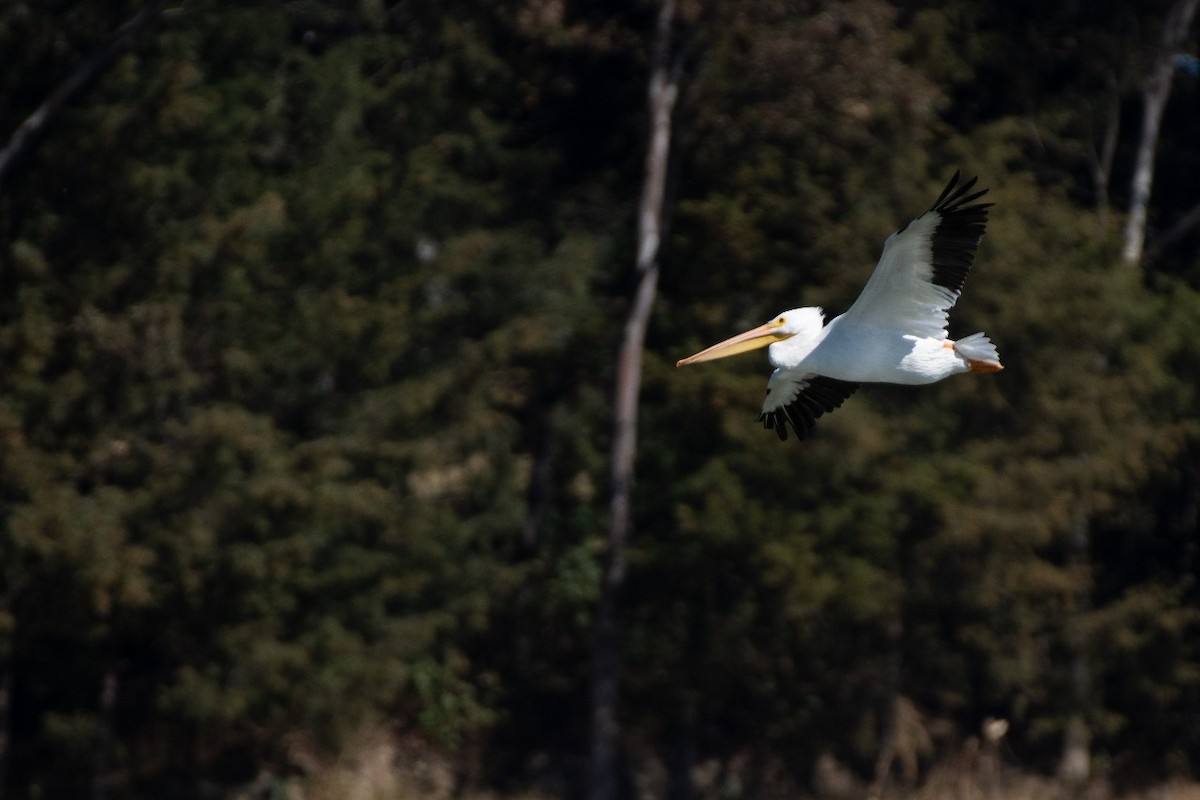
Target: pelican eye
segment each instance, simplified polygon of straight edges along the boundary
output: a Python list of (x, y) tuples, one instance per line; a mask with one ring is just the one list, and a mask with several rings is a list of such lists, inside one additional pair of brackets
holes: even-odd
[(777, 325), (784, 325), (786, 322), (786, 318), (781, 316), (782, 317), (779, 317), (777, 321)]

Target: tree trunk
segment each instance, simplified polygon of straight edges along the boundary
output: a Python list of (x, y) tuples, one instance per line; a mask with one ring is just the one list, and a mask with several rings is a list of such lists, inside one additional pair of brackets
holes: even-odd
[(1154, 162), (1162, 117), (1171, 91), (1174, 64), (1173, 57), (1181, 46), (1189, 30), (1200, 0), (1176, 0), (1168, 12), (1153, 67), (1143, 87), (1143, 116), (1134, 169), (1123, 256), (1126, 263), (1137, 264), (1141, 262), (1144, 248), (1147, 213), (1154, 173)]
[(99, 699), (100, 734), (97, 745), (91, 795), (92, 800), (108, 800), (109, 769), (110, 754), (114, 744), (114, 721), (118, 687), (118, 680), (115, 668), (110, 664), (103, 677)]
[(1110, 69), (1105, 75), (1106, 81), (1107, 101), (1103, 136), (1099, 149), (1094, 151), (1092, 168), (1095, 206), (1107, 223), (1109, 196), (1109, 187), (1113, 163), (1119, 138), (1121, 97), (1115, 73)]
[(0, 800), (6, 796), (6, 784), (10, 737), (12, 677), (11, 668), (6, 664), (0, 674)]
[(637, 261), (638, 287), (625, 324), (617, 363), (614, 409), (611, 518), (605, 569), (600, 588), (595, 628), (592, 688), (591, 767), (588, 796), (593, 800), (614, 800), (618, 793), (619, 691), (619, 671), (617, 599), (625, 572), (625, 549), (632, 526), (632, 498), (643, 343), (656, 291), (664, 201), (671, 132), (671, 117), (677, 93), (677, 80), (669, 66), (671, 34), (675, 13), (675, 0), (662, 0), (655, 31), (648, 96), (651, 129), (638, 222)]
[[(898, 759), (901, 764), (901, 776), (905, 784), (909, 782), (911, 770), (905, 765), (914, 762), (915, 757), (908, 756), (909, 747), (905, 741), (904, 704), (909, 702), (901, 694), (901, 688), (903, 620), (898, 616), (886, 625), (886, 649), (884, 677), (881, 683), (878, 701), (880, 748), (876, 760), (871, 792), (872, 796), (884, 796), (890, 793), (891, 774)], [(911, 585), (911, 575), (905, 574), (906, 585)]]
[(668, 771), (666, 793), (666, 800), (690, 800), (693, 796), (692, 775), (697, 759), (697, 736), (698, 720), (697, 703), (693, 698), (685, 701), (675, 728), (667, 765)]
[[(1060, 778), (1071, 786), (1082, 787), (1090, 778), (1090, 752), (1091, 734), (1088, 722), (1090, 699), (1090, 674), (1088, 652), (1089, 644), (1083, 631), (1083, 615), (1091, 608), (1090, 576), (1077, 589), (1073, 608), (1068, 612), (1066, 620), (1065, 643), (1070, 654), (1070, 687), (1071, 713), (1066, 726), (1058, 771)], [(1088, 571), (1090, 558), (1089, 530), (1087, 520), (1081, 516), (1072, 527), (1069, 544), (1068, 568), (1077, 575)]]

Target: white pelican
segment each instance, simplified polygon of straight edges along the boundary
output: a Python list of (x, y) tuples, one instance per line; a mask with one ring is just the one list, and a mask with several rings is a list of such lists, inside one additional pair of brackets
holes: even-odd
[(975, 177), (960, 186), (957, 171), (930, 210), (888, 237), (875, 271), (850, 309), (825, 325), (822, 308), (810, 307), (787, 310), (773, 320), (678, 361), (677, 366), (716, 359), (767, 346), (769, 362), (776, 368), (768, 380), (767, 395), (758, 420), (786, 440), (788, 422), (802, 440), (812, 429), (818, 417), (840, 406), (862, 383), (927, 384), (961, 372), (990, 373), (1003, 369), (995, 346), (982, 332), (954, 341), (947, 337), (948, 313), (957, 300), (985, 229), (990, 203), (970, 204), (986, 193), (986, 189), (972, 193)]

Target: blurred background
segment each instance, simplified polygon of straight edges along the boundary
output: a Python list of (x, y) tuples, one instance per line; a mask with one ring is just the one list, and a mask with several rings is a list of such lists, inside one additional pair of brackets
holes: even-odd
[[(720, 0), (383, 0), (265, 3), (7, 0), (0, 5), (0, 775), (3, 798), (852, 798), (1198, 797), (1200, 770), (1200, 69), (1195, 1)], [(768, 368), (761, 354), (676, 371), (675, 360), (799, 304), (844, 311), (870, 274), (885, 236), (926, 209), (956, 169), (981, 178), (996, 206), (950, 333), (989, 332), (1008, 369), (919, 388), (868, 386), (820, 422), (811, 440), (782, 442), (755, 422)], [(640, 411), (629, 539), (612, 538), (614, 396), (623, 332), (650, 267), (639, 263), (638, 206), (645, 201), (653, 74), (675, 89), (658, 214), (663, 229), (640, 376)]]

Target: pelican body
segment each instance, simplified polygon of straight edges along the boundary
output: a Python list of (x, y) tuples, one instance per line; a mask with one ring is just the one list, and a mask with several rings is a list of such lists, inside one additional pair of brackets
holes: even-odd
[(947, 337), (948, 314), (958, 298), (986, 226), (989, 203), (973, 203), (988, 190), (973, 192), (975, 177), (960, 186), (957, 171), (931, 209), (888, 237), (873, 274), (850, 309), (826, 324), (822, 309), (815, 307), (793, 308), (764, 324), (678, 361), (677, 366), (722, 358), (766, 346), (773, 368), (759, 421), (786, 440), (788, 423), (802, 440), (812, 429), (818, 417), (840, 406), (862, 383), (928, 384), (961, 373), (991, 373), (1003, 370), (996, 348), (982, 332), (954, 341)]

